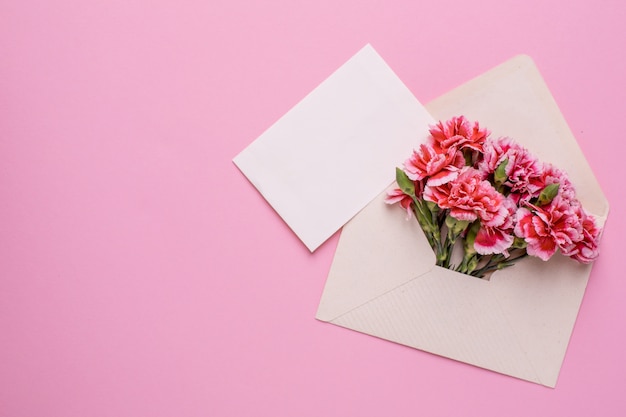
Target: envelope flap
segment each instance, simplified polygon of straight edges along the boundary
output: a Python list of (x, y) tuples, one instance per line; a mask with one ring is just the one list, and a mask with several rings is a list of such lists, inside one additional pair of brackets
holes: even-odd
[(316, 318), (325, 321), (329, 321), (432, 270), (435, 264), (435, 256), (415, 218), (406, 219), (397, 205), (389, 206), (384, 203), (385, 193), (381, 193), (344, 227), (321, 299)]
[(471, 120), (477, 120), (492, 131), (492, 137), (508, 136), (527, 148), (542, 161), (549, 162), (566, 172), (576, 188), (577, 196), (587, 211), (596, 216), (600, 224), (604, 223), (608, 214), (609, 206), (600, 186), (542, 77), (531, 58), (523, 54), (510, 60), (430, 102), (426, 107), (436, 119), (444, 120), (456, 115), (463, 114)]

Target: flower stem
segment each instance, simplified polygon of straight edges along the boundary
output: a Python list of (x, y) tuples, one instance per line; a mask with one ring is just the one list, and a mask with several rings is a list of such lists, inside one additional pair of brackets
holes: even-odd
[(413, 212), (429, 243), (434, 252), (437, 253), (437, 246), (434, 239), (433, 233), (431, 233), (431, 229), (432, 229), (427, 221), (424, 217), (423, 213), (423, 209), (419, 203), (419, 200), (414, 200), (415, 204), (413, 206)]
[(529, 255), (525, 250), (521, 254), (515, 257), (506, 258), (503, 254), (492, 255), (490, 259), (485, 266), (481, 268), (470, 273), (470, 275), (476, 276), (482, 278), (484, 277), (486, 273), (497, 270), (500, 270), (512, 266), (519, 260)]

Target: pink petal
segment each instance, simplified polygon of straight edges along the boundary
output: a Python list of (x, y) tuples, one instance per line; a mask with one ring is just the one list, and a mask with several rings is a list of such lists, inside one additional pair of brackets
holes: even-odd
[(513, 244), (514, 236), (506, 233), (498, 229), (490, 228), (480, 228), (475, 238), (474, 246), (477, 252), (482, 255), (499, 254), (506, 253), (507, 249)]
[(473, 221), (475, 220), (479, 217), (472, 211), (463, 210), (458, 208), (451, 208), (450, 212), (450, 216), (451, 216), (458, 220), (465, 221)]
[(431, 186), (438, 186), (444, 184), (453, 180), (457, 178), (459, 174), (458, 171), (453, 171), (445, 169), (434, 175), (428, 179), (426, 185)]
[(397, 188), (395, 188), (395, 189), (387, 191), (387, 195), (385, 199), (385, 203), (389, 204), (393, 204), (398, 202), (402, 200), (402, 199), (406, 197), (406, 195), (401, 189)]
[(545, 261), (549, 260), (551, 256), (555, 253), (557, 248), (556, 244), (553, 239), (549, 238), (538, 239), (534, 239), (528, 243), (527, 250), (528, 254), (532, 256), (536, 256)]

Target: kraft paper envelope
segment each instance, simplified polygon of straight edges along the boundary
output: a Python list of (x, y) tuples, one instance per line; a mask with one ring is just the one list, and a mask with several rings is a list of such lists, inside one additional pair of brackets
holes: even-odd
[(402, 162), (412, 149), (419, 131), (426, 138), (428, 125), (435, 121), (371, 46), (367, 45), (232, 160), (309, 249), (313, 251), (325, 241), (377, 195), (393, 178), (393, 166)]
[[(526, 258), (510, 268), (495, 273), (488, 282), (435, 266), (435, 257), (415, 219), (406, 220), (406, 212), (397, 206), (386, 206), (382, 193), (347, 224), (342, 232), (316, 317), (321, 320), (446, 357), (551, 387), (555, 386), (591, 270), (591, 265), (583, 265), (557, 254), (546, 263), (536, 258)], [(433, 101), (426, 108), (440, 121), (462, 114), (490, 129), (493, 137), (510, 136), (525, 146), (542, 160), (550, 162), (567, 171), (585, 208), (603, 224), (608, 213), (608, 204), (593, 174), (549, 91), (531, 60), (524, 56), (519, 56)]]

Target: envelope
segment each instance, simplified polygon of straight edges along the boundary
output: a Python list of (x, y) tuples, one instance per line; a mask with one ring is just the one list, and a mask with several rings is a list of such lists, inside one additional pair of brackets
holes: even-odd
[[(550, 387), (555, 386), (590, 274), (592, 265), (583, 265), (557, 254), (547, 262), (527, 257), (512, 267), (495, 273), (490, 280), (482, 280), (435, 266), (435, 257), (415, 219), (406, 220), (406, 212), (398, 207), (384, 204), (384, 191), (348, 223), (343, 229), (316, 315), (317, 319), (428, 352)], [(461, 114), (491, 130), (493, 137), (510, 136), (526, 147), (543, 161), (551, 162), (568, 173), (585, 208), (603, 224), (608, 214), (608, 202), (548, 89), (531, 59), (525, 56), (518, 56), (431, 102), (426, 107), (436, 119), (444, 120)]]
[(313, 251), (325, 241), (377, 195), (394, 177), (393, 167), (402, 162), (411, 151), (416, 141), (425, 139), (428, 133), (428, 125), (435, 122), (432, 117), (369, 44), (356, 54), (233, 159), (237, 166), (309, 249)]

